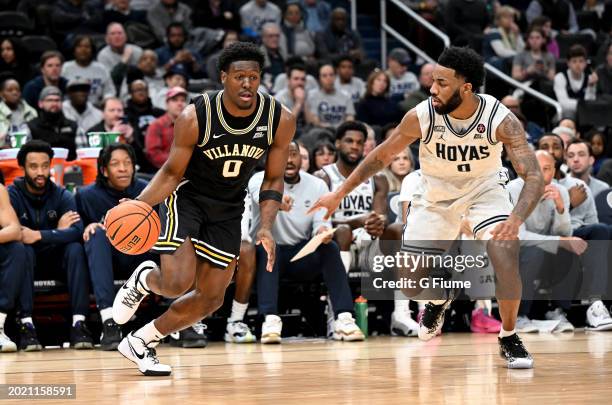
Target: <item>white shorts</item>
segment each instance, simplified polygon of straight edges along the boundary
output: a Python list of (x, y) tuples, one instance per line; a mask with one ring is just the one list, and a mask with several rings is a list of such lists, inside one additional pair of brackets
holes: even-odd
[[(475, 239), (484, 240), (491, 239), (491, 231), (494, 226), (508, 218), (513, 209), (510, 194), (503, 184), (493, 178), (484, 181), (478, 186), (459, 199), (432, 203), (427, 201), (423, 197), (423, 190), (417, 190), (413, 195), (408, 210), (406, 224), (403, 235), (402, 250), (410, 251), (410, 246), (422, 248), (424, 244), (411, 244), (410, 241), (452, 241), (459, 237), (462, 219), (467, 221)], [(431, 253), (443, 253), (443, 246), (435, 248), (433, 244)]]

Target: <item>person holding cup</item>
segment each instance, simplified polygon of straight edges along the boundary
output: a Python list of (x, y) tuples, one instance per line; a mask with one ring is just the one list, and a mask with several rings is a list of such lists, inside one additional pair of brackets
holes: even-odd
[[(0, 83), (0, 148), (11, 147), (20, 147), (25, 140), (23, 139), (27, 134), (27, 122), (37, 117), (38, 115), (35, 109), (28, 105), (21, 97), (21, 89), (19, 83), (13, 78), (9, 77), (4, 79)], [(10, 134), (20, 135), (15, 137)]]

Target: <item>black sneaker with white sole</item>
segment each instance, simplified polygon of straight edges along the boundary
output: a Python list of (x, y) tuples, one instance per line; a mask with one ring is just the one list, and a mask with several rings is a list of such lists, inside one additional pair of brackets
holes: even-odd
[(111, 319), (107, 319), (103, 324), (103, 331), (100, 340), (100, 346), (101, 350), (106, 351), (112, 351), (117, 350), (117, 348), (122, 339), (121, 328)]
[(192, 326), (170, 335), (170, 345), (174, 347), (191, 348), (203, 348), (207, 346), (208, 342), (208, 337), (205, 331), (206, 327), (207, 326), (199, 322)]
[(428, 302), (425, 306), (424, 312), (419, 324), (418, 338), (422, 340), (427, 341), (435, 337), (442, 328), (444, 321), (446, 309), (450, 306), (454, 298), (454, 290), (449, 290), (449, 296), (443, 304), (438, 305)]
[(28, 323), (21, 323), (19, 330), (20, 336), (20, 340), (19, 349), (26, 352), (38, 351), (42, 350), (42, 346), (39, 341), (37, 337), (36, 329), (32, 323), (26, 322)]
[(83, 321), (78, 321), (71, 327), (71, 331), (70, 336), (71, 347), (78, 350), (93, 349), (93, 340), (90, 332)]
[(515, 332), (513, 335), (507, 337), (497, 338), (500, 346), (500, 355), (507, 363), (507, 367), (511, 369), (528, 369), (533, 368), (533, 359), (524, 346), (521, 340)]

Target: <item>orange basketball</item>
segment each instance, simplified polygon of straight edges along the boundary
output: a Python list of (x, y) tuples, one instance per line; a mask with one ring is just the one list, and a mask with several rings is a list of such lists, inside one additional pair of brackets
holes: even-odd
[(118, 250), (123, 253), (131, 255), (136, 255), (144, 253), (151, 249), (156, 242), (160, 232), (160, 220), (156, 211), (146, 203), (138, 200), (129, 200), (118, 205), (110, 210), (107, 214), (104, 223), (107, 237), (113, 246)]

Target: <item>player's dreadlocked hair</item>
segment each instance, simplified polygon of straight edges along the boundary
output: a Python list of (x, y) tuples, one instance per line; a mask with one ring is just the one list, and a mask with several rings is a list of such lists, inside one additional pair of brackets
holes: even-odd
[(219, 58), (217, 67), (219, 71), (228, 72), (231, 63), (238, 61), (253, 61), (259, 63), (260, 70), (263, 69), (265, 57), (261, 50), (255, 44), (248, 42), (236, 42), (224, 49)]
[(466, 83), (471, 83), (475, 93), (483, 85), (485, 76), (484, 63), (482, 57), (472, 49), (465, 47), (449, 47), (443, 51), (437, 61), (439, 65), (455, 70), (456, 75), (463, 77)]

